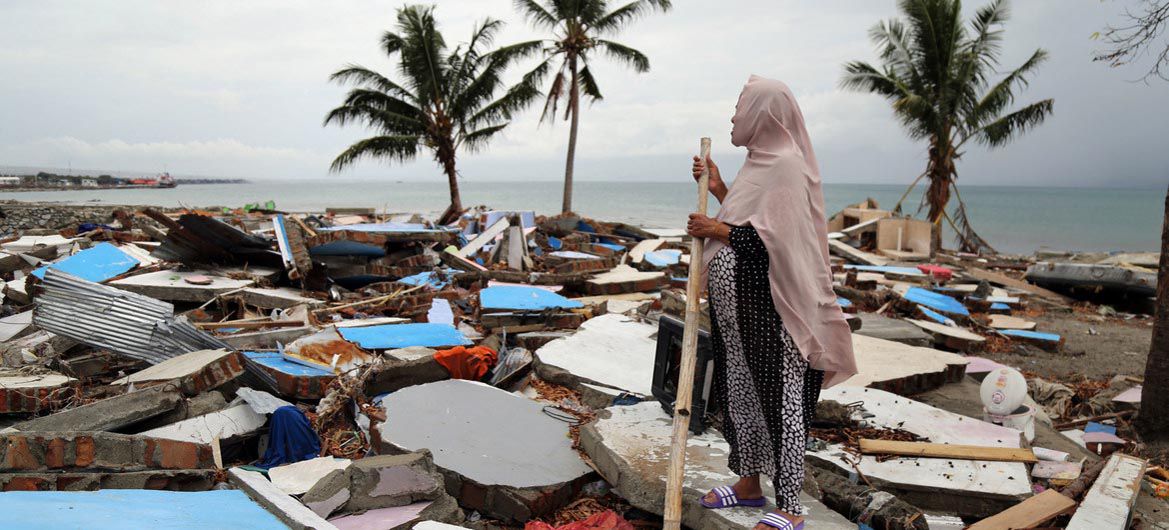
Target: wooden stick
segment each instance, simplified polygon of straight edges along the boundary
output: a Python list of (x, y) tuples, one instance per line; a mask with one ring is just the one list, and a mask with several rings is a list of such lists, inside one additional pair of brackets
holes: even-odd
[[(692, 238), (686, 296), (686, 312), (679, 375), (673, 419), (673, 430), (670, 457), (670, 465), (668, 469), (664, 513), (664, 529), (669, 530), (681, 530), (683, 483), (688, 430), (690, 424), (700, 311), (699, 302), (701, 286), (699, 282), (702, 271), (704, 238)], [(709, 168), (705, 163), (710, 151), (710, 138), (703, 137), (700, 142), (700, 155), (705, 165), (698, 184), (697, 212), (706, 215), (709, 190)]]
[(1034, 463), (1038, 461), (1031, 449), (963, 445), (896, 441), (872, 439), (861, 439), (859, 445), (862, 454), (882, 454), (913, 457), (1012, 462)]

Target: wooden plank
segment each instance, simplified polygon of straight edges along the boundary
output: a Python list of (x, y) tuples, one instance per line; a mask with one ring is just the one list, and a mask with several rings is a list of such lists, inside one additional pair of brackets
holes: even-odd
[(860, 444), (861, 454), (883, 454), (916, 457), (987, 461), (1036, 463), (1038, 460), (1030, 449), (943, 444), (922, 442), (909, 442), (867, 439), (861, 439)]
[(1129, 527), (1132, 509), (1141, 491), (1141, 484), (1147, 465), (1146, 460), (1126, 455), (1114, 454), (1109, 459), (1083, 500), (1080, 507), (1067, 525), (1067, 530), (1124, 530)]
[(829, 240), (828, 243), (831, 253), (845, 258), (851, 261), (865, 265), (884, 266), (888, 264), (889, 260), (877, 255), (862, 251), (854, 248), (849, 245), (837, 240)]
[(1053, 490), (1048, 490), (991, 517), (982, 520), (970, 526), (967, 530), (1006, 530), (1035, 528), (1052, 519), (1073, 509), (1076, 505), (1075, 501)]
[(1063, 305), (1070, 305), (1075, 301), (1063, 295), (1018, 279), (1012, 278), (1002, 274), (984, 269), (971, 266), (962, 271), (967, 275), (978, 280), (1028, 292), (1052, 302)]
[(455, 252), (456, 255), (465, 258), (477, 252), (484, 246), (493, 240), (511, 226), (507, 218), (502, 218), (479, 234), (467, 245)]

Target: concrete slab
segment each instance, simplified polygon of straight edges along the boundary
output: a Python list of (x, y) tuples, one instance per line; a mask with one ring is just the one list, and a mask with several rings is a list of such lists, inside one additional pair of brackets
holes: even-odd
[(290, 495), (300, 495), (306, 493), (319, 481), (334, 470), (343, 470), (349, 467), (352, 463), (350, 459), (337, 458), (329, 456), (311, 459), (270, 468), (268, 473), (270, 481), (280, 490)]
[(649, 291), (660, 289), (669, 281), (665, 272), (641, 272), (627, 265), (619, 265), (609, 271), (596, 275), (585, 283), (585, 290), (588, 294), (595, 295), (612, 294)]
[[(1002, 511), (1032, 495), (1027, 467), (1023, 463), (985, 462), (953, 459), (897, 458), (881, 461), (871, 455), (860, 458), (859, 469), (873, 484), (922, 509), (971, 517), (986, 517)], [(930, 442), (999, 447), (1021, 447), (1021, 432), (939, 409), (901, 396), (875, 389), (840, 385), (823, 391), (821, 399), (846, 403), (863, 401), (865, 412), (873, 416), (864, 418), (868, 423), (888, 428), (899, 428), (927, 438)], [(824, 450), (808, 452), (808, 458), (819, 466), (832, 466), (844, 475), (855, 471), (845, 458), (854, 459), (835, 444)]]
[(313, 308), (324, 306), (325, 302), (321, 300), (305, 296), (301, 290), (287, 287), (267, 288), (250, 287), (242, 290), (238, 295), (243, 302), (249, 305), (266, 309), (286, 309), (300, 305), (304, 305)]
[(587, 320), (573, 335), (547, 343), (536, 351), (536, 373), (543, 379), (575, 387), (583, 383), (594, 383), (646, 396), (652, 393), (651, 385), (656, 351), (656, 340), (652, 337), (657, 333), (657, 328), (620, 314), (606, 314)]
[(336, 526), (317, 515), (302, 504), (280, 490), (260, 473), (237, 468), (233, 468), (228, 471), (228, 478), (230, 483), (246, 493), (250, 497), (274, 515), (281, 521), (293, 530), (337, 530)]
[(861, 387), (866, 386), (906, 395), (931, 389), (962, 378), (967, 361), (963, 356), (929, 348), (916, 347), (853, 333), (853, 344), (859, 373), (846, 381), (846, 385)]
[(57, 373), (50, 373), (35, 375), (17, 375), (13, 372), (0, 373), (0, 413), (34, 413), (46, 410), (52, 410), (60, 406), (64, 400), (72, 397), (73, 393), (70, 386), (76, 379)]
[(37, 529), (82, 528), (97, 530), (109, 529), (148, 528), (174, 530), (201, 530), (211, 528), (224, 529), (279, 530), (288, 528), (274, 516), (255, 503), (243, 492), (235, 490), (220, 490), (197, 492), (110, 489), (95, 491), (75, 492), (23, 491), (0, 493), (0, 508), (5, 514), (5, 525), (12, 528)]
[(328, 520), (341, 530), (392, 530), (417, 520), (422, 512), (431, 505), (434, 501), (425, 501), (404, 506), (375, 509), (358, 514), (346, 514)]
[[(623, 498), (639, 509), (662, 514), (673, 422), (657, 402), (644, 402), (635, 405), (611, 407), (603, 411), (599, 420), (581, 429), (581, 444), (601, 473)], [(688, 437), (683, 499), (683, 525), (690, 528), (708, 530), (752, 529), (763, 514), (763, 509), (741, 508), (710, 510), (702, 508), (698, 502), (701, 496), (716, 486), (734, 483), (738, 478), (727, 467), (726, 462), (729, 446), (717, 432), (709, 430), (702, 435)], [(855, 530), (858, 526), (803, 493), (800, 500), (810, 510), (805, 527), (818, 530)], [(774, 494), (769, 485), (765, 485), (765, 495), (772, 499)]]
[[(572, 448), (567, 424), (545, 414), (541, 404), (482, 383), (462, 380), (447, 380), (402, 389), (387, 396), (382, 403), (388, 416), (386, 422), (375, 425), (382, 452), (415, 451), (427, 447), (432, 453), (434, 462), (447, 478), (447, 491), (459, 498), (462, 506), (508, 521), (525, 521), (553, 510), (571, 499), (574, 490), (584, 482), (592, 471)], [(517, 435), (521, 436), (522, 443), (517, 443)]]
[(35, 329), (32, 324), (33, 314), (32, 310), (0, 318), (0, 343), (5, 343), (25, 336), (33, 332)]
[(186, 395), (191, 396), (213, 389), (239, 376), (243, 371), (243, 365), (237, 353), (223, 349), (195, 351), (172, 358), (115, 381), (111, 384), (143, 386), (166, 382), (174, 382)]
[(248, 405), (244, 404), (182, 421), (171, 425), (149, 430), (139, 434), (146, 436), (206, 444), (210, 444), (215, 438), (224, 439), (254, 432), (267, 423), (267, 416), (255, 413)]
[[(163, 270), (134, 276), (111, 282), (110, 285), (128, 291), (161, 300), (175, 302), (207, 302), (222, 294), (254, 286), (256, 281), (248, 279), (234, 279), (206, 270), (179, 271)], [(195, 276), (205, 276), (212, 281), (207, 285), (195, 285), (185, 280)]]
[(113, 430), (128, 426), (174, 410), (183, 399), (183, 394), (176, 389), (160, 386), (122, 394), (81, 406), (65, 410), (16, 424), (14, 428), (21, 431), (100, 431)]
[(83, 238), (68, 238), (56, 234), (45, 236), (23, 236), (15, 240), (6, 243), (0, 244), (0, 248), (11, 253), (27, 253), (48, 247), (56, 247), (59, 253), (65, 253), (76, 243), (87, 241)]
[(895, 319), (872, 313), (857, 313), (863, 325), (856, 333), (862, 335), (901, 343), (913, 346), (928, 347), (933, 346), (933, 338), (917, 327), (901, 319)]

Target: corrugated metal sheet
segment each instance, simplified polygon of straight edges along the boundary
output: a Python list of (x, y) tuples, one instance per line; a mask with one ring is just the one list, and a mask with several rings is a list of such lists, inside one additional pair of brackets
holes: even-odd
[(272, 250), (273, 246), (270, 241), (244, 232), (215, 218), (196, 214), (184, 214), (170, 229), (165, 240), (151, 255), (157, 258), (170, 261), (178, 261), (189, 264), (249, 264), (253, 266), (267, 266), (283, 268), (283, 261), (279, 253)]
[(36, 298), (37, 306), (34, 313), (34, 324), (40, 328), (97, 347), (111, 350), (119, 354), (156, 364), (172, 357), (193, 351), (205, 349), (231, 348), (219, 340), (197, 329), (184, 317), (174, 317), (172, 305), (153, 298), (90, 282), (50, 268), (46, 274), (42, 286), (45, 292)]

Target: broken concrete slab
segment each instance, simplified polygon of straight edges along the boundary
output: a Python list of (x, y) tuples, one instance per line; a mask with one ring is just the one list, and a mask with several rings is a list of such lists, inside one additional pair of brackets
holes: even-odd
[(72, 386), (76, 379), (57, 373), (49, 373), (33, 375), (19, 375), (14, 372), (0, 373), (0, 414), (13, 413), (34, 413), (55, 409), (61, 406), (63, 402), (73, 396)]
[[(388, 420), (373, 427), (382, 453), (397, 453), (427, 448), (433, 452), (435, 465), (445, 473), (448, 492), (459, 498), (461, 506), (508, 521), (525, 521), (553, 510), (569, 500), (592, 471), (572, 448), (567, 424), (545, 414), (541, 404), (482, 383), (463, 380), (447, 380), (403, 389), (388, 395), (382, 402)], [(522, 433), (523, 443), (516, 443), (518, 433)], [(461, 403), (459, 407), (448, 406), (453, 402)]]
[(925, 320), (906, 319), (906, 321), (930, 334), (939, 344), (957, 351), (971, 352), (981, 350), (986, 339), (982, 336), (955, 325), (948, 325)]
[(941, 386), (949, 382), (958, 382), (963, 376), (967, 360), (959, 355), (929, 348), (916, 347), (853, 333), (853, 344), (859, 373), (846, 381), (846, 385), (861, 387), (865, 386), (905, 395), (909, 395)]
[[(226, 293), (254, 286), (256, 281), (248, 279), (235, 279), (220, 275), (208, 270), (177, 271), (171, 270), (164, 270), (129, 277), (111, 282), (112, 286), (127, 291), (161, 300), (176, 302), (206, 302)], [(195, 280), (199, 275), (211, 279), (210, 284), (195, 284), (187, 280)]]
[(381, 455), (364, 458), (356, 462), (349, 471), (351, 496), (345, 507), (346, 511), (358, 511), (407, 505), (422, 501), (433, 501), (447, 496), (443, 476), (437, 471), (428, 450), (414, 453), (399, 455)]
[(594, 383), (646, 396), (651, 395), (651, 387), (656, 351), (656, 327), (619, 314), (607, 314), (587, 320), (575, 334), (548, 343), (537, 350), (535, 368), (541, 379), (577, 388), (582, 383)]
[(1141, 485), (1147, 465), (1146, 460), (1126, 455), (1114, 454), (1110, 458), (1067, 525), (1067, 530), (1123, 530), (1128, 528), (1132, 509), (1141, 491)]
[(110, 431), (134, 424), (174, 410), (183, 399), (183, 394), (177, 389), (161, 386), (118, 395), (78, 407), (65, 410), (16, 424), (12, 427), (21, 431)]
[(933, 346), (933, 338), (917, 327), (901, 319), (890, 318), (874, 313), (857, 313), (862, 323), (861, 329), (857, 331), (857, 334), (901, 343), (913, 346), (928, 347)]
[(245, 493), (233, 490), (190, 492), (112, 489), (95, 491), (23, 491), (0, 494), (0, 508), (5, 514), (5, 525), (14, 528), (84, 528), (94, 530), (138, 528), (189, 530), (216, 528), (246, 528), (254, 530), (279, 530), (287, 528), (274, 516), (250, 500)]
[(34, 332), (36, 328), (32, 325), (33, 315), (33, 311), (27, 311), (0, 318), (0, 343), (5, 343), (25, 336)]
[[(622, 497), (639, 509), (662, 514), (667, 470), (669, 465), (673, 421), (657, 402), (644, 402), (635, 405), (610, 407), (601, 412), (599, 420), (581, 428), (581, 444), (600, 472)], [(684, 481), (682, 523), (689, 528), (713, 530), (752, 529), (767, 508), (738, 508), (711, 510), (701, 507), (698, 499), (714, 487), (734, 483), (738, 478), (727, 468), (726, 459), (729, 449), (727, 442), (712, 429), (701, 435), (689, 437), (687, 441), (686, 474)], [(858, 526), (803, 493), (800, 501), (811, 510), (806, 517), (806, 527), (818, 530), (855, 530)], [(770, 500), (775, 496), (770, 487), (765, 487), (764, 495)]]
[(242, 374), (244, 369), (238, 353), (224, 349), (214, 349), (197, 351), (177, 356), (115, 381), (113, 385), (151, 386), (169, 381), (179, 388), (188, 396), (193, 396), (218, 387)]
[(140, 435), (203, 444), (210, 444), (216, 439), (226, 439), (234, 436), (245, 435), (256, 431), (267, 423), (267, 416), (255, 413), (248, 405), (244, 404), (189, 419), (170, 425), (153, 429), (140, 433)]
[[(953, 459), (915, 459), (897, 458), (881, 461), (871, 455), (860, 458), (859, 470), (874, 486), (897, 495), (901, 499), (922, 509), (968, 517), (985, 517), (998, 513), (1032, 495), (1027, 466), (1022, 463), (977, 461)], [(878, 427), (903, 429), (936, 443), (1018, 448), (1022, 446), (1022, 432), (939, 409), (914, 400), (876, 389), (840, 385), (823, 391), (821, 399), (843, 403), (864, 402), (865, 422)], [(853, 472), (852, 457), (838, 445), (831, 445), (826, 449), (807, 452), (809, 460), (819, 466), (829, 468), (846, 475)]]
[(244, 491), (253, 500), (262, 506), (293, 530), (337, 530), (336, 526), (330, 523), (290, 496), (281, 491), (260, 473), (238, 468), (233, 468), (228, 471), (228, 479), (231, 484)]
[(324, 477), (334, 471), (343, 471), (352, 464), (352, 460), (328, 456), (310, 459), (271, 468), (268, 472), (269, 480), (279, 489), (289, 495), (300, 495), (307, 492)]
[(584, 289), (589, 295), (598, 295), (653, 291), (661, 288), (668, 283), (668, 278), (665, 272), (641, 272), (627, 265), (619, 265), (608, 271), (597, 275), (585, 282)]
[(235, 295), (244, 303), (251, 306), (267, 309), (286, 309), (302, 305), (312, 308), (321, 307), (325, 305), (324, 301), (318, 299), (305, 296), (301, 290), (288, 287), (266, 288), (251, 287), (245, 288)]
[(438, 522), (435, 520), (463, 521), (463, 513), (453, 497), (447, 496), (437, 501), (424, 501), (404, 506), (373, 509), (361, 513), (345, 514), (328, 520), (342, 530), (401, 530), (427, 528), (461, 528)]
[(107, 471), (128, 472), (164, 469), (212, 469), (214, 465), (211, 449), (208, 445), (136, 435), (119, 434), (96, 431), (58, 431), (54, 432), (25, 432), (0, 434), (0, 473), (23, 473), (45, 471), (84, 472), (103, 472)]

